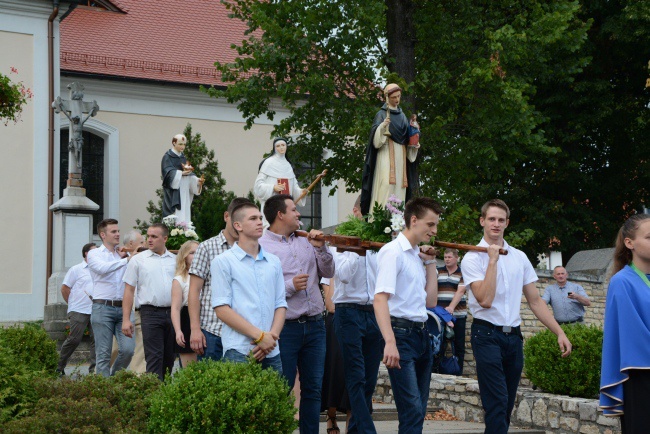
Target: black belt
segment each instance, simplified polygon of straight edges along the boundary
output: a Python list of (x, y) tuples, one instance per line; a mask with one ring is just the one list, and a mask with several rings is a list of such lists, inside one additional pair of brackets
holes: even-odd
[(146, 305), (141, 305), (139, 309), (142, 310), (169, 310), (172, 308), (169, 306), (159, 306), (144, 304)]
[(343, 308), (351, 308), (360, 310), (368, 312), (374, 312), (374, 310), (373, 305), (350, 303), (337, 303), (335, 304), (336, 308), (342, 307)]
[(122, 307), (122, 300), (111, 300), (97, 299), (93, 299), (93, 303), (98, 304), (117, 307)]
[(287, 323), (300, 323), (311, 322), (321, 320), (323, 319), (323, 314), (321, 313), (319, 314), (313, 315), (311, 316), (303, 315), (297, 318), (293, 319), (288, 319), (284, 321)]
[(401, 318), (391, 316), (391, 324), (396, 327), (401, 328), (415, 328), (422, 329), (426, 327), (426, 322), (419, 322)]
[(520, 326), (513, 327), (511, 326), (498, 326), (491, 323), (482, 319), (474, 318), (473, 320), (473, 324), (485, 326), (491, 328), (491, 329), (500, 331), (505, 334), (516, 334), (521, 336)]
[(579, 319), (571, 321), (566, 321), (562, 322), (558, 321), (558, 324), (562, 325), (565, 324), (571, 324), (585, 321), (582, 319), (584, 318), (579, 318)]

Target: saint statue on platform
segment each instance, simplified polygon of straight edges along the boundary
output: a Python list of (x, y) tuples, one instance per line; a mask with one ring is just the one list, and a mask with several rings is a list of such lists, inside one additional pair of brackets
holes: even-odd
[(419, 182), (415, 165), (420, 146), (419, 141), (419, 126), (416, 120), (409, 121), (399, 106), (401, 97), (401, 89), (397, 84), (391, 83), (386, 86), (384, 90), (386, 102), (376, 114), (371, 131), (363, 170), (361, 200), (360, 204), (362, 215), (368, 215), (376, 202), (384, 206), (392, 194), (404, 201), (409, 200), (418, 187)]
[(193, 173), (194, 169), (188, 161), (183, 153), (187, 143), (186, 137), (181, 134), (176, 134), (172, 140), (172, 148), (165, 153), (162, 159), (161, 166), (164, 192), (163, 197), (163, 217), (175, 214), (177, 222), (184, 222), (191, 225), (191, 205), (195, 195), (200, 195), (204, 181), (203, 177), (199, 178)]
[[(287, 194), (292, 196), (296, 201), (304, 191), (299, 185), (297, 180), (291, 163), (287, 157), (287, 143), (285, 139), (281, 138), (276, 138), (273, 142), (273, 148), (270, 156), (266, 158), (260, 163), (258, 175), (255, 181), (254, 188), (254, 196), (260, 201), (263, 212), (265, 202), (274, 194)], [(305, 197), (295, 204), (303, 206), (306, 201)], [(270, 226), (264, 217), (264, 228)]]

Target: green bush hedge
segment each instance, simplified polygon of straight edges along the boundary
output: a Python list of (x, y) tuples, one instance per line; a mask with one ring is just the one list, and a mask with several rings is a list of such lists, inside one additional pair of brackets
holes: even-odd
[(58, 354), (56, 348), (56, 343), (39, 324), (31, 323), (27, 323), (22, 326), (14, 326), (6, 328), (0, 328), (0, 348), (2, 351), (11, 350), (17, 361), (22, 364), (30, 371), (43, 371), (54, 375), (58, 360)]
[(12, 433), (65, 433), (75, 434), (100, 432), (107, 433), (147, 433), (147, 422), (149, 415), (149, 400), (161, 384), (156, 376), (149, 374), (138, 375), (129, 371), (120, 371), (115, 376), (107, 378), (99, 375), (89, 375), (76, 380), (64, 377), (60, 379), (42, 378), (33, 379), (29, 385), (38, 400), (33, 400), (22, 414), (24, 417), (18, 418), (6, 424), (3, 432)]
[(17, 362), (15, 357), (11, 351), (5, 351), (0, 347), (0, 426), (6, 422), (16, 417), (19, 417), (27, 412), (30, 404), (38, 399), (38, 395), (31, 386), (31, 381), (36, 374), (31, 372), (21, 363)]
[(573, 347), (571, 355), (566, 358), (562, 358), (558, 347), (557, 338), (551, 331), (545, 330), (526, 340), (524, 347), (525, 365), (525, 373), (532, 383), (547, 392), (558, 394), (592, 399), (597, 397), (599, 388), (603, 334), (602, 330), (594, 326), (587, 327), (581, 324), (572, 324), (562, 326)]
[(152, 398), (151, 413), (149, 424), (149, 433), (181, 433), (190, 432), (235, 434), (236, 433), (290, 433), (297, 428), (297, 421), (293, 418), (296, 411), (293, 405), (294, 399), (289, 393), (289, 389), (285, 380), (272, 369), (263, 370), (258, 363), (239, 363), (203, 361), (191, 365), (165, 380), (164, 384)]

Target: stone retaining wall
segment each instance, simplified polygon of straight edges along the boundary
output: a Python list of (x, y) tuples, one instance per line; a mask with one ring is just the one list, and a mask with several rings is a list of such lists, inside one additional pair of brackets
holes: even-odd
[[(605, 417), (598, 409), (598, 401), (592, 399), (574, 398), (533, 391), (532, 389), (520, 387), (512, 417), (512, 425), (523, 428), (541, 429), (551, 433), (610, 434), (617, 434), (621, 432), (618, 418)], [(462, 421), (483, 422), (483, 412), (480, 399), (478, 382), (471, 378), (432, 374), (429, 405), (443, 409)], [(379, 376), (374, 398), (377, 402), (392, 403), (393, 397), (387, 370), (382, 366), (379, 372)]]

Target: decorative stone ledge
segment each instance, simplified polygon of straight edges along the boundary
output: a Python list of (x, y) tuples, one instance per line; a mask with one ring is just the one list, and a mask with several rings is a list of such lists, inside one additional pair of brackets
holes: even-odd
[[(555, 433), (606, 434), (621, 434), (619, 418), (605, 417), (598, 409), (598, 401), (594, 399), (575, 398), (534, 391), (520, 386), (511, 420), (515, 427), (540, 429)], [(477, 380), (471, 378), (432, 374), (430, 391), (429, 406), (441, 408), (462, 421), (475, 422), (484, 422)], [(374, 398), (377, 402), (392, 403), (393, 397), (387, 371), (383, 365), (379, 372), (379, 376)]]

